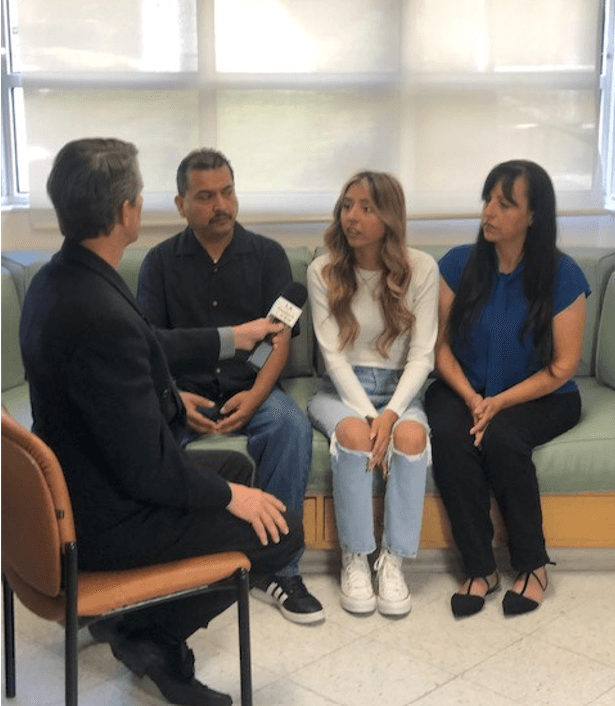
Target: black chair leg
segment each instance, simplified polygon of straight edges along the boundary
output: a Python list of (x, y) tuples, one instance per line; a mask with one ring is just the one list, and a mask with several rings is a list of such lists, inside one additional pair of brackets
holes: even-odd
[(16, 694), (16, 675), (15, 652), (14, 608), (14, 596), (13, 591), (6, 577), (2, 573), (3, 599), (4, 623), (5, 686), (6, 696), (12, 699)]
[(243, 569), (237, 574), (238, 590), (238, 614), (239, 636), (240, 669), (241, 687), (241, 700), (242, 706), (253, 706), (252, 693), (251, 656), (249, 614), (249, 573)]
[(70, 620), (67, 615), (67, 620), (65, 626), (65, 702), (66, 706), (77, 706), (78, 702), (78, 672), (77, 639), (77, 631), (76, 624)]
[(78, 580), (77, 565), (77, 549), (74, 544), (66, 546), (64, 578), (65, 576), (66, 611), (65, 634), (65, 706), (77, 706), (78, 700), (78, 663), (77, 640), (78, 625), (77, 610), (77, 584)]

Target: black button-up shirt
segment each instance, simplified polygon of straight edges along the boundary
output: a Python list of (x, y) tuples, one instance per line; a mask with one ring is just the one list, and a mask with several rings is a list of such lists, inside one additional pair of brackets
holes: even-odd
[[(266, 316), (272, 304), (292, 280), (291, 268), (285, 252), (280, 244), (268, 238), (248, 231), (236, 223), (232, 240), (217, 262), (213, 261), (189, 227), (182, 232), (154, 247), (144, 259), (139, 278), (138, 299), (149, 320), (157, 327), (166, 329), (235, 326), (253, 319)], [(251, 388), (256, 376), (255, 370), (246, 363), (249, 352), (236, 351), (234, 358), (219, 361), (214, 368), (204, 368), (202, 372), (188, 376), (181, 371), (177, 371), (177, 383), (181, 389), (196, 392), (221, 404), (238, 391)]]

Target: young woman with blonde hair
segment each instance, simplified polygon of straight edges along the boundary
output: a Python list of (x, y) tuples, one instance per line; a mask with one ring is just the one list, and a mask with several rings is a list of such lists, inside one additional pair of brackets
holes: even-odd
[[(410, 610), (410, 594), (402, 572), (402, 557), (416, 557), (420, 538), (426, 471), (430, 453), (428, 424), (417, 396), (433, 365), (437, 326), (438, 270), (433, 257), (407, 246), (405, 197), (400, 183), (390, 174), (367, 171), (354, 175), (343, 188), (334, 210), (334, 219), (324, 236), (327, 253), (316, 258), (308, 268), (308, 286), (315, 330), (327, 370), (320, 389), (311, 400), (308, 410), (312, 423), (330, 438), (337, 531), (342, 550), (341, 603), (346, 610), (356, 613), (372, 612), (377, 606), (381, 614), (404, 615)], [(376, 549), (372, 505), (373, 476), (381, 472), (386, 484), (382, 548), (376, 565), (378, 596), (374, 591), (368, 557)]]

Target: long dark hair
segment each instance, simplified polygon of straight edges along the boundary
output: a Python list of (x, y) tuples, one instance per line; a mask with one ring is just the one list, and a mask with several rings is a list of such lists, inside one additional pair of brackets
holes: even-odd
[[(520, 333), (521, 340), (530, 330), (540, 363), (547, 368), (552, 363), (553, 354), (552, 321), (555, 280), (560, 253), (556, 246), (556, 202), (554, 189), (550, 178), (544, 169), (531, 161), (513, 160), (496, 165), (485, 180), (481, 198), (486, 202), (494, 188), (499, 183), (506, 198), (514, 202), (512, 194), (515, 181), (519, 178), (524, 179), (527, 186), (528, 206), (533, 215), (532, 221), (528, 228), (523, 248), (524, 268), (523, 290), (528, 303), (528, 313)], [(489, 298), (496, 276), (498, 263), (494, 245), (485, 240), (481, 224), (476, 242), (467, 263), (453, 301), (448, 324), (449, 341), (459, 340), (467, 343), (471, 327), (478, 318)]]

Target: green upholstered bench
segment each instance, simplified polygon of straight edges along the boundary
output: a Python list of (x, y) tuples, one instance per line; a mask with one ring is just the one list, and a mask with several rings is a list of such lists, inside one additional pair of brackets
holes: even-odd
[[(594, 292), (587, 302), (587, 323), (581, 362), (576, 376), (583, 400), (582, 419), (575, 428), (535, 450), (534, 456), (540, 481), (547, 539), (551, 546), (615, 546), (615, 372), (615, 252), (605, 248), (573, 247), (564, 249), (580, 264)], [(18, 326), (21, 302), (33, 275), (52, 254), (46, 251), (4, 252), (2, 261), (2, 401), (12, 415), (27, 426), (31, 424), (28, 390), (18, 347)], [(315, 430), (312, 465), (304, 511), (306, 537), (309, 548), (331, 549), (336, 547), (328, 440)], [(317, 387), (322, 367), (315, 342), (308, 304), (300, 318), (301, 333), (293, 339), (289, 359), (280, 382), (281, 386), (305, 411), (309, 399)], [(430, 472), (428, 478), (422, 541), (422, 547), (435, 548), (451, 545), (448, 525)], [(125, 251), (119, 270), (132, 291), (136, 290), (139, 269), (147, 248), (133, 245)], [(286, 247), (295, 280), (304, 283), (313, 252), (308, 247)], [(245, 436), (235, 435), (230, 437), (201, 438), (190, 445), (195, 448), (231, 448), (246, 452)], [(449, 248), (442, 244), (422, 248), (438, 258)], [(381, 498), (375, 486), (376, 512), (381, 519)], [(503, 541), (501, 527), (496, 518), (499, 539)]]

